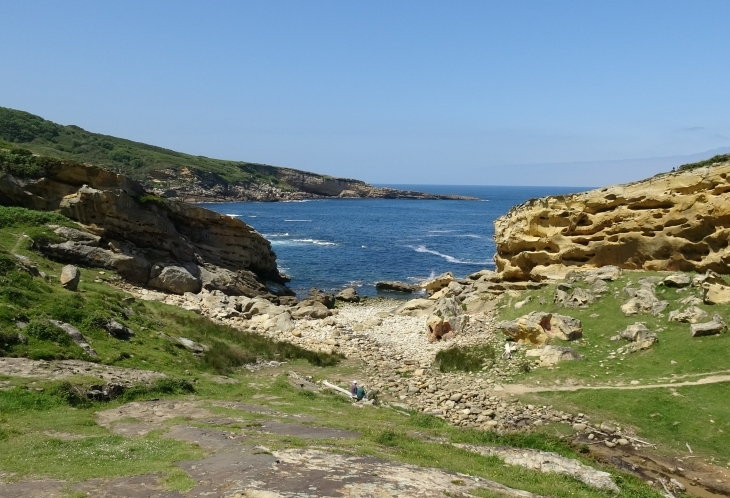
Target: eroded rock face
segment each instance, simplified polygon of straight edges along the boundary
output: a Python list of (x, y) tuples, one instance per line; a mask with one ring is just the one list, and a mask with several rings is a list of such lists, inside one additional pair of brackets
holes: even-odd
[(506, 279), (528, 279), (537, 280), (578, 267), (597, 267), (612, 265), (627, 269), (727, 272), (730, 250), (727, 243), (730, 235), (730, 206), (726, 195), (730, 190), (730, 163), (722, 163), (711, 167), (699, 168), (691, 171), (663, 174), (644, 181), (598, 189), (578, 194), (534, 199), (514, 208), (506, 215), (495, 220), (496, 264)]
[[(199, 291), (202, 285), (214, 289), (224, 289), (239, 295), (287, 294), (279, 288), (285, 281), (277, 269), (275, 256), (268, 241), (242, 221), (196, 206), (148, 195), (140, 184), (123, 176), (91, 166), (70, 163), (50, 167), (42, 179), (16, 178), (8, 174), (0, 178), (0, 204), (21, 206), (32, 209), (59, 212), (84, 226), (84, 231), (62, 227), (56, 229), (56, 233), (68, 240), (58, 244), (42, 243), (40, 249), (50, 257), (63, 261), (114, 269), (128, 280), (145, 285), (152, 279), (154, 287), (174, 292)], [(194, 278), (172, 279), (167, 277), (169, 267), (182, 268)], [(159, 273), (153, 274), (159, 263), (166, 268)], [(205, 267), (206, 273), (201, 277), (198, 267)], [(267, 288), (276, 285), (279, 291), (273, 292)], [(167, 283), (174, 280), (173, 290)], [(240, 272), (248, 272), (250, 278)]]

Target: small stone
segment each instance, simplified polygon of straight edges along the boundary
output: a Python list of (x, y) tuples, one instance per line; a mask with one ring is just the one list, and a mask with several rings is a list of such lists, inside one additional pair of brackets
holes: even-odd
[(80, 271), (77, 266), (72, 265), (68, 265), (63, 267), (60, 278), (60, 282), (62, 286), (66, 289), (73, 291), (77, 290), (78, 285), (80, 280)]
[(614, 443), (610, 441), (605, 441), (604, 443), (607, 447), (612, 448), (616, 446), (616, 443)]
[(629, 441), (628, 440), (624, 438), (621, 438), (616, 441), (618, 445), (624, 446), (629, 445)]
[(586, 424), (582, 423), (577, 423), (572, 425), (573, 429), (579, 432), (582, 432), (586, 430), (587, 426)]
[(588, 435), (588, 439), (591, 440), (593, 440), (595, 437), (596, 436), (592, 433)]

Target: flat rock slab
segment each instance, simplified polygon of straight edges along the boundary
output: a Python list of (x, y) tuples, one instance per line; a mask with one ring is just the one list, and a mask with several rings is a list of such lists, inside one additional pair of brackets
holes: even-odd
[(76, 375), (84, 375), (98, 378), (108, 382), (129, 385), (140, 382), (147, 383), (167, 376), (162, 373), (151, 371), (119, 367), (108, 366), (80, 360), (56, 360), (52, 361), (32, 360), (25, 358), (13, 358), (1, 357), (0, 362), (0, 374), (14, 377), (37, 378), (52, 380), (64, 379)]
[(236, 433), (220, 430), (178, 425), (170, 428), (169, 432), (163, 436), (167, 438), (194, 443), (205, 449), (218, 451), (231, 446), (239, 444), (241, 440), (246, 437)]
[(323, 427), (308, 426), (303, 424), (287, 423), (266, 420), (268, 421), (260, 421), (262, 426), (257, 426), (250, 427), (250, 429), (273, 434), (297, 437), (308, 439), (333, 438), (355, 438), (360, 437), (359, 433), (350, 431)]

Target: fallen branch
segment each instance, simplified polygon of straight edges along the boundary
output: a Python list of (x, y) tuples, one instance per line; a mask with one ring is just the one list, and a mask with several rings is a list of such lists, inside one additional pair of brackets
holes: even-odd
[(648, 442), (635, 438), (629, 436), (623, 435), (623, 437), (624, 437), (631, 440), (636, 441), (643, 444), (656, 448), (657, 446), (656, 444)]
[(685, 443), (691, 455), (693, 452), (689, 444), (687, 443)]
[(667, 497), (670, 498), (676, 498), (669, 490), (664, 482), (664, 480), (660, 478), (661, 479), (658, 479), (664, 489), (665, 492)]
[(345, 395), (346, 396), (351, 399), (352, 397), (351, 393), (348, 391), (328, 382), (326, 380), (322, 382), (324, 386), (334, 390), (341, 394)]

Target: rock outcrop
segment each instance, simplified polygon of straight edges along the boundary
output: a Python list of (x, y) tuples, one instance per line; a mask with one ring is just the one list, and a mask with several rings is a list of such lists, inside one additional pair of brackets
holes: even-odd
[(232, 295), (279, 295), (292, 294), (283, 284), (286, 280), (277, 270), (276, 257), (268, 241), (242, 221), (196, 206), (151, 195), (137, 182), (102, 169), (75, 163), (58, 163), (48, 167), (43, 178), (18, 178), (7, 174), (0, 179), (0, 204), (18, 206), (39, 210), (59, 212), (82, 225), (84, 230), (59, 227), (54, 231), (62, 241), (36, 240), (36, 247), (52, 258), (62, 261), (112, 269), (131, 282), (178, 294), (200, 291), (202, 287), (220, 290)]
[(730, 234), (730, 162), (692, 170), (658, 175), (644, 181), (598, 189), (578, 194), (534, 199), (513, 208), (504, 216), (495, 220), (496, 264), (507, 280), (542, 280), (549, 277), (562, 277), (571, 269), (578, 267), (597, 267), (612, 265), (627, 269), (715, 272), (727, 273), (730, 256), (728, 241)]

